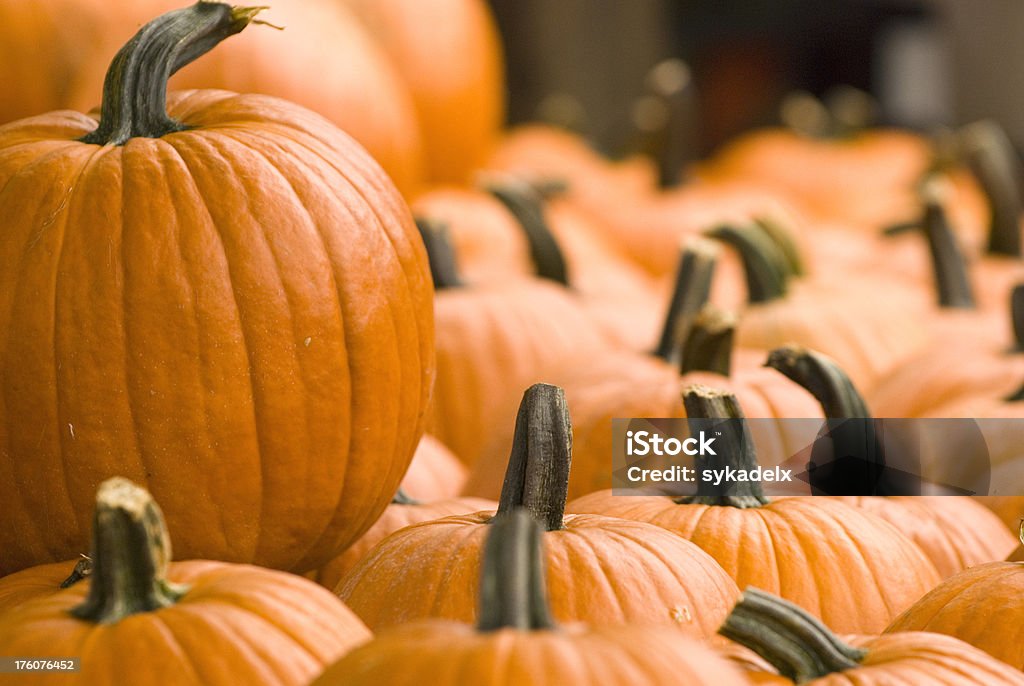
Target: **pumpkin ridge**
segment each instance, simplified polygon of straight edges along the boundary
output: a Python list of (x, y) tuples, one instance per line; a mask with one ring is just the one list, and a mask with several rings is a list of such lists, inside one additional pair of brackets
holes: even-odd
[[(98, 159), (105, 156), (106, 151), (101, 149), (85, 155), (81, 166), (68, 186), (64, 197), (40, 229), (40, 233), (49, 226), (54, 226), (60, 217), (60, 243), (56, 250), (53, 277), (53, 303), (49, 318), (51, 321), (50, 344), (53, 350), (52, 361), (52, 378), (57, 379), (61, 367), (58, 357), (60, 347), (57, 343), (59, 300), (61, 292), (60, 285), (62, 270), (61, 266), (66, 257), (65, 251), (68, 220), (71, 215), (72, 202), (75, 198), (75, 190)], [(86, 507), (80, 510), (79, 503), (72, 503), (69, 470), (71, 465), (59, 458), (64, 452), (64, 445), (67, 439), (62, 428), (61, 408), (62, 402), (60, 384), (55, 383), (53, 391), (54, 401), (54, 417), (57, 421), (56, 433), (60, 449), (57, 456), (63, 483), (64, 494), (63, 499), (70, 505), (71, 519), (77, 531), (88, 531), (89, 527), (81, 518), (80, 512), (90, 513), (92, 502), (85, 502)], [(139, 453), (137, 441), (134, 452), (138, 460)], [(10, 443), (8, 443), (8, 454), (13, 454)], [(41, 528), (33, 526), (39, 533)], [(36, 164), (42, 160), (33, 160)]]
[[(847, 526), (847, 521), (842, 518), (835, 518), (839, 528), (857, 551), (869, 573), (872, 581), (871, 587), (874, 589), (889, 615), (892, 617), (897, 616), (898, 612), (895, 612), (888, 595), (881, 592), (881, 589), (886, 588), (884, 584), (885, 580), (879, 578), (878, 572), (875, 567), (871, 562), (871, 557), (865, 553), (857, 536), (852, 533)], [(888, 526), (895, 528), (887, 522), (883, 522)]]
[[(255, 144), (263, 144), (264, 140), (259, 137), (248, 135), (242, 130), (228, 132), (225, 137), (245, 146), (263, 160), (290, 190), (297, 205), (308, 220), (312, 235), (316, 236), (325, 261), (331, 262), (331, 255), (321, 227), (314, 219), (303, 197), (296, 188), (293, 179), (260, 148)], [(330, 283), (330, 292), (334, 294), (334, 310), (341, 330), (346, 331), (343, 303), (343, 294), (332, 270), (327, 270)], [(319, 537), (309, 543), (302, 551), (300, 559), (305, 560), (311, 552), (317, 550), (327, 543), (323, 540), (330, 530), (330, 520), (334, 517), (328, 517)], [(293, 155), (289, 155), (296, 168), (308, 172), (311, 179), (319, 179), (314, 169)], [(348, 473), (348, 464), (340, 465), (342, 471), (338, 480), (344, 484)], [(346, 490), (344, 485), (331, 511), (336, 512)], [(292, 331), (293, 340), (300, 340), (302, 333), (293, 324)], [(306, 432), (308, 436), (315, 435), (316, 431), (306, 420)], [(296, 354), (295, 360), (299, 369), (303, 368), (300, 355)], [(281, 152), (288, 153), (284, 146), (271, 142)], [(308, 386), (307, 373), (301, 373), (304, 384)], [(329, 184), (324, 183), (324, 190), (334, 193)], [(351, 452), (353, 447), (350, 440), (348, 448)], [(259, 551), (259, 541), (257, 540), (255, 549)], [(289, 298), (289, 312), (293, 309)], [(376, 480), (376, 484), (380, 487), (381, 480)], [(348, 336), (345, 336), (347, 350)], [(378, 219), (378, 227), (383, 225)], [(287, 297), (287, 289), (282, 288)], [(348, 391), (351, 393), (351, 382)], [(382, 495), (379, 489), (377, 495)]]
[(209, 136), (191, 135), (187, 136), (170, 136), (163, 139), (171, 145), (181, 158), (195, 191), (202, 213), (208, 218), (211, 235), (216, 237), (225, 268), (228, 284), (224, 291), (230, 295), (234, 308), (239, 337), (245, 354), (249, 385), (248, 399), (252, 415), (251, 429), (257, 448), (257, 465), (259, 472), (258, 514), (254, 512), (255, 518), (256, 536), (247, 547), (251, 549), (254, 557), (259, 554), (263, 528), (262, 523), (266, 516), (264, 504), (267, 500), (267, 476), (264, 458), (269, 452), (265, 442), (265, 410), (261, 412), (260, 387), (257, 379), (250, 322), (246, 324), (247, 317), (236, 289), (237, 258), (232, 258), (222, 224), (217, 221), (211, 209), (211, 201), (206, 190), (195, 174), (196, 170), (207, 166), (194, 159), (190, 165), (191, 155), (185, 155), (176, 144), (190, 143), (186, 148), (194, 154), (204, 155), (213, 152), (226, 164), (223, 152), (214, 146)]

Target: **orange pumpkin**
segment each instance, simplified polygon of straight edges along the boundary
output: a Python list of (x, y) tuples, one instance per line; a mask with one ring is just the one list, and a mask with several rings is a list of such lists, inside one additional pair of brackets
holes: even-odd
[[(772, 665), (779, 673), (778, 678), (770, 672), (747, 671), (753, 683), (826, 685), (853, 684), (860, 686), (886, 686), (899, 683), (921, 686), (988, 686), (1021, 684), (1021, 673), (961, 641), (929, 633), (909, 632), (876, 636), (856, 636), (848, 644), (799, 607), (755, 588), (749, 588), (720, 629), (722, 635), (754, 651)], [(735, 651), (726, 649), (726, 655), (737, 656)], [(740, 655), (740, 664), (749, 665)]]
[(468, 183), (471, 174), (483, 161), (497, 142), (504, 119), (505, 92), (503, 55), (499, 34), (485, 0), (342, 0), (363, 22), (368, 32), (387, 55), (411, 94), (423, 139), (427, 183)]
[[(739, 594), (736, 586), (710, 557), (679, 537), (650, 525), (590, 515), (563, 516), (571, 455), (571, 429), (564, 397), (559, 388), (538, 383), (526, 392), (516, 422), (516, 435), (497, 515), (525, 506), (543, 525), (552, 613), (559, 622), (582, 621), (599, 625), (638, 623), (675, 627), (679, 632), (700, 638), (711, 635)], [(496, 513), (480, 512), (469, 515), (448, 517), (407, 527), (388, 536), (366, 555), (335, 590), (374, 631), (418, 619), (433, 617), (475, 622), (480, 609), (471, 584), (479, 576), (483, 542)]]
[[(0, 580), (0, 654), (9, 655), (79, 657), (79, 681), (92, 684), (134, 683), (190, 686), (247, 683), (303, 686), (326, 666), (371, 637), (367, 629), (342, 603), (314, 583), (297, 576), (256, 567), (209, 561), (171, 562), (170, 540), (159, 508), (146, 491), (122, 478), (105, 481), (98, 490), (93, 526), (92, 571), (85, 580), (60, 588), (73, 563), (50, 564), (25, 570)], [(52, 673), (33, 676), (32, 684), (66, 684), (68, 676)], [(11, 683), (27, 678), (19, 674)]]
[(1001, 561), (974, 566), (947, 579), (930, 591), (896, 618), (885, 631), (889, 633), (908, 631), (925, 631), (953, 636), (980, 649), (1018, 669), (1024, 669), (1024, 632), (1021, 628), (1021, 617), (1024, 610), (1024, 565), (1019, 562), (1005, 562)]
[(326, 670), (312, 686), (379, 686), (413, 686), (423, 683), (424, 674), (437, 686), (457, 685), (496, 686), (500, 685), (541, 686), (628, 684), (632, 686), (740, 686), (746, 683), (739, 671), (701, 645), (668, 628), (656, 626), (608, 626), (604, 624), (556, 624), (546, 596), (541, 529), (528, 513), (521, 511), (497, 518), (488, 527), (479, 576), (479, 619), (476, 626), (443, 620), (418, 621), (383, 630), (372, 640)]
[[(771, 501), (764, 496), (759, 482), (735, 482), (725, 495), (699, 481), (697, 495), (676, 499), (665, 496), (614, 497), (610, 491), (600, 491), (571, 502), (569, 512), (600, 514), (656, 524), (694, 542), (714, 557), (741, 587), (752, 585), (783, 596), (819, 617), (841, 632), (878, 632), (899, 612), (936, 584), (941, 577), (919, 547), (884, 520), (826, 498), (783, 498)], [(734, 395), (704, 387), (691, 387), (684, 396), (688, 418), (743, 418)], [(753, 469), (758, 463), (749, 437), (727, 444), (728, 435), (720, 438), (715, 468)]]
[(452, 498), (427, 502), (421, 502), (406, 495), (403, 490), (399, 491), (381, 516), (366, 533), (343, 553), (332, 560), (308, 577), (325, 587), (333, 590), (340, 582), (372, 549), (378, 543), (394, 532), (417, 523), (430, 521), (448, 516), (495, 510), (497, 505), (494, 501), (470, 497)]
[(410, 214), (385, 174), (353, 140), (314, 113), (273, 98), (204, 90), (176, 94), (163, 110), (166, 73), (250, 22), (256, 11), (206, 2), (159, 17), (120, 53), (107, 84), (101, 121), (61, 111), (0, 126), (0, 212), (8, 218), (0, 242), (0, 369), (3, 376), (0, 418), (0, 496), (8, 514), (0, 535), (0, 573), (74, 556), (86, 547), (88, 532), (78, 515), (101, 480), (117, 473), (149, 485), (160, 500), (183, 556), (252, 562), (276, 568), (307, 570), (325, 562), (369, 529), (397, 487), (419, 440), (434, 372), (431, 291), (427, 260)]

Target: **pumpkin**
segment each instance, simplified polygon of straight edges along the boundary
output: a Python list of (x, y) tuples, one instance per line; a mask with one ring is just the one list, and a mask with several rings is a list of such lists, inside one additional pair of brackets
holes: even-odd
[(668, 628), (655, 626), (617, 626), (556, 623), (546, 595), (542, 528), (528, 513), (519, 510), (497, 518), (488, 526), (479, 576), (479, 618), (475, 625), (439, 620), (411, 622), (379, 632), (376, 637), (327, 669), (312, 686), (421, 685), (425, 674), (435, 686), (451, 684), (543, 686), (619, 684), (638, 686), (672, 686), (683, 683), (695, 686), (740, 686), (746, 682), (737, 670), (706, 647)]
[(393, 495), (418, 443), (434, 373), (431, 289), (426, 256), (409, 212), (383, 172), (356, 143), (318, 115), (278, 99), (213, 91), (185, 92), (163, 99), (167, 74), (246, 25), (257, 11), (206, 1), (162, 16), (146, 26), (116, 58), (106, 86), (101, 121), (62, 111), (0, 126), (0, 211), (8, 219), (0, 241), (0, 445), (0, 497), (9, 515), (0, 534), (0, 573), (73, 557), (86, 547), (88, 532), (79, 516), (100, 481), (116, 474), (147, 484), (160, 500), (184, 557), (242, 561), (301, 572), (327, 561), (366, 531)]
[[(0, 652), (5, 655), (54, 655), (80, 658), (80, 682), (94, 684), (117, 683), (183, 685), (249, 684), (304, 685), (325, 667), (371, 636), (365, 626), (330, 593), (302, 577), (252, 566), (210, 561), (171, 562), (170, 540), (159, 508), (146, 491), (125, 479), (111, 478), (99, 486), (93, 520), (92, 571), (85, 579), (61, 589), (60, 584), (75, 563), (59, 563), (30, 568), (0, 579)], [(66, 675), (37, 675), (32, 683), (63, 683)]]
[(333, 590), (360, 560), (379, 542), (394, 532), (417, 523), (435, 520), (446, 516), (466, 514), (485, 510), (493, 511), (498, 504), (490, 500), (470, 497), (456, 497), (428, 502), (422, 502), (410, 497), (400, 489), (382, 515), (366, 533), (343, 553), (326, 564), (309, 577), (326, 588)]
[(896, 618), (886, 629), (886, 633), (910, 631), (924, 631), (953, 636), (1019, 669), (1024, 669), (1024, 648), (1020, 617), (1024, 609), (1021, 600), (1024, 595), (1024, 566), (1019, 562), (998, 561), (970, 567), (944, 580)]
[(485, 159), (497, 142), (504, 119), (504, 68), (501, 41), (485, 0), (437, 0), (427, 3), (416, 0), (343, 0), (362, 21), (368, 32), (387, 55), (411, 94), (423, 140), (427, 183), (468, 183), (471, 174)]
[(444, 227), (421, 219), (420, 226), (430, 256), (434, 282), (438, 290), (435, 299), (437, 377), (428, 422), (429, 430), (456, 454), (463, 463), (471, 467), (481, 456), (487, 437), (504, 422), (512, 422), (523, 388), (544, 378), (577, 355), (605, 350), (611, 344), (571, 293), (546, 279), (522, 278), (501, 285), (465, 285), (455, 267), (456, 261)]
[[(934, 566), (918, 546), (882, 519), (826, 498), (782, 498), (772, 501), (763, 495), (760, 482), (734, 482), (724, 494), (700, 480), (696, 495), (677, 498), (661, 496), (614, 497), (610, 491), (600, 491), (575, 500), (567, 508), (569, 512), (599, 514), (655, 524), (691, 540), (714, 557), (742, 588), (751, 585), (776, 593), (811, 612), (841, 632), (875, 633), (940, 580)], [(688, 418), (744, 418), (734, 395), (698, 385), (687, 390), (684, 398)], [(707, 461), (697, 467), (752, 469), (758, 464), (746, 427), (743, 435), (717, 437), (718, 455), (696, 459)]]
[(479, 577), (483, 542), (494, 518), (523, 506), (545, 526), (546, 565), (553, 616), (561, 622), (581, 621), (599, 625), (639, 623), (675, 627), (680, 633), (698, 637), (710, 636), (739, 595), (736, 586), (712, 559), (690, 543), (655, 526), (600, 516), (563, 516), (571, 457), (571, 427), (563, 393), (556, 387), (537, 383), (525, 392), (516, 421), (516, 434), (497, 511), (442, 518), (400, 529), (377, 544), (340, 583), (335, 592), (375, 631), (427, 617), (475, 622), (478, 608), (471, 581)]
[(408, 469), (401, 483), (401, 490), (412, 498), (431, 501), (454, 497), (461, 491), (467, 477), (466, 468), (452, 452), (437, 439), (424, 433), (418, 445)]
[[(890, 461), (885, 466), (896, 470), (879, 476), (871, 487), (858, 489), (856, 482), (847, 481), (851, 491), (874, 492), (889, 496), (863, 495), (838, 495), (834, 498), (872, 513), (891, 523), (915, 542), (933, 563), (943, 578), (976, 564), (1003, 559), (1015, 546), (1013, 537), (998, 518), (969, 497), (922, 495), (909, 491), (913, 485), (905, 476), (922, 477), (922, 483), (917, 484), (919, 493), (927, 493), (932, 486), (920, 466), (902, 467)], [(867, 404), (849, 378), (835, 362), (817, 352), (794, 347), (773, 350), (766, 365), (780, 372), (815, 395), (821, 403), (825, 416), (832, 420), (859, 418), (871, 421), (871, 415)], [(903, 427), (895, 422), (890, 431), (886, 429), (888, 455), (900, 456), (903, 450), (895, 443)]]
[(722, 635), (754, 651), (774, 666), (780, 675), (777, 679), (765, 673), (747, 672), (755, 683), (826, 685), (853, 684), (860, 686), (880, 686), (901, 683), (923, 686), (956, 686), (972, 684), (983, 686), (1021, 683), (1021, 673), (961, 641), (929, 633), (910, 632), (871, 636), (856, 636), (848, 644), (800, 607), (755, 588), (748, 588), (720, 629)]

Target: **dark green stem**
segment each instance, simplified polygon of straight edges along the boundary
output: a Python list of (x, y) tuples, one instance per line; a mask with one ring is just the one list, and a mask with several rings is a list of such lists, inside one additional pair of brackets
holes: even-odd
[(550, 630), (556, 628), (550, 612), (544, 576), (544, 558), (541, 526), (526, 510), (517, 509), (493, 518), (483, 551), (478, 631), (489, 632), (504, 629), (527, 631)]
[(465, 285), (459, 274), (453, 247), (451, 243), (448, 228), (444, 223), (423, 217), (418, 217), (415, 221), (426, 250), (433, 283), (436, 291), (461, 287)]
[(411, 506), (421, 505), (422, 503), (406, 494), (403, 489), (399, 488), (393, 497), (391, 504)]
[[(699, 455), (695, 457), (695, 471), (699, 475), (708, 470), (752, 470), (758, 467), (754, 444), (742, 411), (735, 396), (731, 393), (695, 384), (684, 391), (683, 399), (691, 436), (697, 436), (701, 431), (714, 436), (714, 455)], [(698, 490), (696, 495), (682, 497), (676, 501), (682, 504), (698, 504), (735, 507), (743, 509), (762, 506), (770, 501), (764, 494), (759, 481), (723, 481), (717, 485), (698, 476)]]
[(926, 187), (924, 193), (925, 204), (922, 224), (929, 247), (933, 269), (933, 277), (935, 282), (939, 304), (942, 308), (973, 309), (977, 306), (969, 280), (966, 262), (958, 245), (944, 209), (935, 194)]
[(166, 574), (171, 556), (170, 542), (162, 513), (147, 491), (127, 480), (117, 477), (103, 482), (98, 489), (94, 521), (89, 594), (83, 602), (69, 611), (77, 618), (96, 623), (115, 623), (135, 613), (148, 612), (173, 605), (187, 590), (167, 582)]
[(680, 341), (685, 337), (687, 329), (693, 319), (707, 303), (719, 250), (714, 242), (699, 238), (688, 240), (684, 247), (677, 271), (673, 292), (657, 347), (653, 354), (669, 362), (679, 349)]
[(785, 262), (789, 276), (804, 276), (807, 272), (803, 258), (791, 233), (780, 224), (768, 217), (754, 218), (754, 224), (763, 231), (778, 249)]
[(518, 180), (504, 180), (486, 184), (486, 190), (503, 203), (516, 219), (527, 240), (537, 276), (550, 280), (565, 286), (569, 285), (568, 269), (564, 255), (552, 231), (545, 215), (545, 200), (541, 193), (527, 182)]
[(779, 248), (762, 229), (751, 226), (740, 227), (732, 226), (721, 226), (706, 232), (709, 236), (730, 245), (736, 250), (742, 261), (747, 284), (748, 302), (752, 304), (765, 303), (782, 298), (787, 292), (788, 269), (785, 257)]
[(993, 121), (980, 121), (964, 127), (960, 132), (962, 151), (986, 198), (991, 216), (987, 253), (1020, 257), (1022, 252), (1020, 228), (1020, 219), (1022, 208), (1019, 183), (1021, 178), (1020, 164), (1015, 150), (1004, 130)]
[(787, 601), (755, 588), (747, 588), (740, 600), (717, 632), (732, 641), (753, 650), (777, 669), (781, 675), (800, 685), (832, 674), (857, 668), (867, 655), (867, 651), (853, 647), (843, 642), (817, 619), (801, 608)]
[(870, 418), (871, 414), (865, 401), (848, 376), (835, 361), (819, 353), (797, 346), (784, 346), (771, 351), (765, 365), (778, 371), (806, 389), (816, 398), (821, 405), (826, 417), (833, 418)]
[(920, 495), (921, 483), (918, 475), (897, 469), (887, 470), (885, 454), (868, 406), (849, 378), (836, 362), (821, 354), (798, 346), (787, 346), (771, 351), (766, 364), (808, 390), (820, 403), (826, 417), (826, 422), (812, 448), (807, 470), (813, 493), (817, 495)]
[(518, 412), (510, 457), (499, 501), (498, 514), (508, 513), (517, 508), (526, 508), (548, 531), (562, 529), (571, 462), (572, 440), (572, 427), (563, 389), (547, 384), (535, 384), (526, 390)]
[(728, 377), (731, 372), (731, 367), (734, 337), (737, 320), (734, 314), (708, 306), (695, 318), (683, 344), (680, 365), (680, 374), (698, 371), (710, 372)]
[(81, 138), (82, 142), (103, 145), (122, 145), (132, 138), (157, 138), (173, 132), (185, 130), (188, 126), (171, 118), (166, 110), (166, 94), (168, 81), (173, 73), (205, 54), (231, 35), (237, 34), (250, 24), (263, 7), (232, 7), (226, 4), (213, 2), (200, 2), (189, 7), (169, 12), (146, 24), (116, 55), (107, 73), (104, 84), (100, 123), (94, 131)]

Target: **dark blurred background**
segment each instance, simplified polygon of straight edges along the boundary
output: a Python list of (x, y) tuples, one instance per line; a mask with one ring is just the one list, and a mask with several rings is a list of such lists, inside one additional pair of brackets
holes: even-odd
[(824, 98), (838, 85), (850, 85), (868, 92), (876, 99), (878, 121), (926, 130), (937, 125), (955, 125), (985, 117), (995, 118), (1009, 131), (1019, 147), (1024, 141), (1024, 117), (1017, 116), (1024, 106), (1024, 0), (490, 0), (507, 45), (510, 123), (547, 119), (574, 128), (610, 154), (622, 145), (624, 127), (644, 89), (645, 76), (658, 61), (672, 57), (684, 59), (696, 98), (695, 148), (704, 155), (729, 138), (756, 125), (776, 123), (781, 100), (796, 88)]

